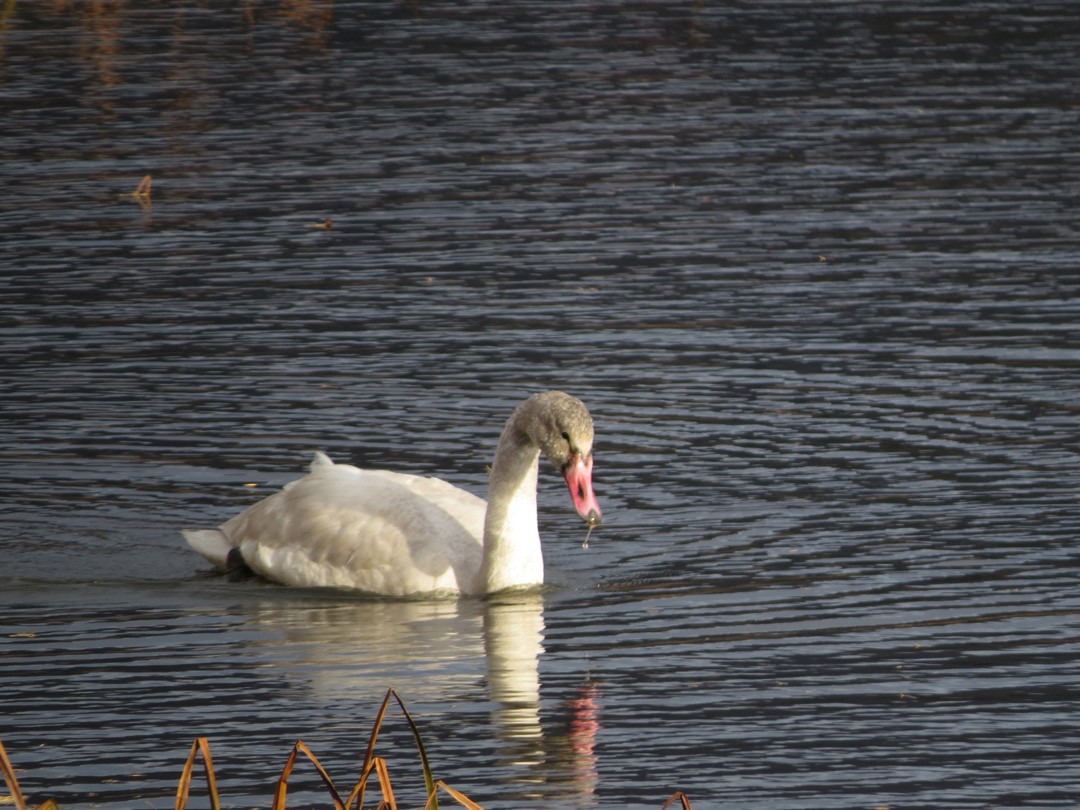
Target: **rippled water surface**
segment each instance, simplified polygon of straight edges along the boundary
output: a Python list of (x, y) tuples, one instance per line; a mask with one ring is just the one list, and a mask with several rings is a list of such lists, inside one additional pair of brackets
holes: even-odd
[[(56, 797), (62, 806), (169, 807), (191, 740), (209, 735), (226, 805), (265, 807), (294, 740), (308, 742), (341, 786), (352, 785), (384, 690), (395, 686), (421, 726), (435, 773), (488, 807), (658, 808), (678, 788), (700, 808), (1075, 808), (1080, 794), (1080, 379), (1080, 154), (1078, 150), (1080, 20), (1072, 3), (511, 3), (8, 3), (0, 12), (0, 735), (32, 800)], [(541, 526), (551, 587), (542, 595), (442, 603), (390, 603), (218, 578), (181, 543), (180, 527), (213, 526), (301, 473), (315, 448), (361, 465), (440, 475), (480, 494), (502, 421), (524, 395), (556, 386), (588, 402), (598, 429), (595, 481), (606, 519), (588, 546), (556, 474), (541, 474)], [(406, 805), (424, 804), (408, 726), (393, 712), (379, 742)], [(297, 806), (326, 805), (311, 770), (290, 781)], [(130, 196), (145, 175), (153, 177), (150, 198)]]

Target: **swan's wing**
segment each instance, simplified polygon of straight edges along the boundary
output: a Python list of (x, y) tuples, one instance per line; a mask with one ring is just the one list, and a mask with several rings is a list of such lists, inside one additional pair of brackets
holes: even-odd
[(239, 547), (247, 565), (267, 578), (290, 585), (343, 587), (398, 596), (436, 591), (475, 591), (478, 585), (482, 556), (481, 540), (486, 506), (483, 500), (441, 480), (334, 464), (324, 457), (316, 460), (310, 473), (220, 526), (230, 545)]

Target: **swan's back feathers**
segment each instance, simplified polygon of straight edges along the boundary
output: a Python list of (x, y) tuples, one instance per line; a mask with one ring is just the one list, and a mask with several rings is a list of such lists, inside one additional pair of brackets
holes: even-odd
[(239, 548), (246, 564), (259, 575), (286, 584), (312, 587), (333, 586), (394, 595), (444, 591), (478, 592), (477, 573), (480, 568), (485, 501), (442, 480), (336, 464), (320, 452), (311, 465), (311, 472), (223, 524), (218, 531), (184, 532), (190, 545), (220, 567), (224, 567), (224, 554), (233, 546)]

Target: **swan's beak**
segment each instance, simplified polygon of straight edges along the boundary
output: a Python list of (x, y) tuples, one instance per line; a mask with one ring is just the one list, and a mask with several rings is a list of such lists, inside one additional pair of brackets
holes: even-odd
[(593, 461), (591, 454), (586, 459), (575, 453), (563, 470), (564, 476), (574, 504), (575, 509), (581, 518), (591, 527), (595, 527), (601, 523), (602, 513), (592, 487), (591, 477)]

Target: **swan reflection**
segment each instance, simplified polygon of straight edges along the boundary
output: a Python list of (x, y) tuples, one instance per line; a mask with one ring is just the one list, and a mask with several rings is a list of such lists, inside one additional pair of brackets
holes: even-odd
[(544, 650), (543, 596), (539, 594), (503, 594), (483, 600), (418, 601), (290, 599), (259, 603), (251, 608), (255, 624), (278, 631), (274, 640), (255, 642), (273, 648), (274, 665), (287, 670), (290, 684), (297, 683), (338, 716), (377, 706), (388, 686), (397, 690), (424, 732), (423, 712), (442, 712), (456, 703), (475, 705), (478, 690), (485, 690), (490, 705), (490, 731), (499, 742), (495, 761), (525, 795), (551, 797), (553, 792), (577, 798), (577, 806), (591, 806), (597, 778), (595, 740), (600, 728), (600, 687), (589, 679), (565, 695), (548, 695), (547, 711), (542, 697), (540, 663)]

